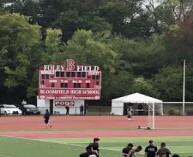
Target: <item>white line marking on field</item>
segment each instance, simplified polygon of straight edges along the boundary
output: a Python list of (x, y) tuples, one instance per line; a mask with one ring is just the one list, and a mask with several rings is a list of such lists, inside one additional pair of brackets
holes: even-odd
[(0, 154), (0, 157), (10, 157), (12, 156), (8, 156), (6, 155)]
[[(100, 146), (100, 150), (108, 150), (118, 152), (121, 150), (114, 150), (112, 147), (112, 149), (101, 147)], [(72, 144), (69, 143), (64, 145), (68, 145), (81, 147), (84, 148), (86, 147), (81, 145), (76, 144)]]
[(7, 137), (12, 138), (21, 139), (32, 140), (36, 141), (36, 139), (33, 139), (24, 137), (20, 137), (7, 135), (1, 135), (0, 137)]

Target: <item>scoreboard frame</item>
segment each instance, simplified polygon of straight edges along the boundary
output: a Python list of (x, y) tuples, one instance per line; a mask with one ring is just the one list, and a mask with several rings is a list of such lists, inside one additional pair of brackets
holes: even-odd
[(101, 78), (102, 73), (99, 67), (98, 66), (86, 65), (81, 65), (76, 62), (72, 59), (68, 59), (64, 62), (57, 64), (45, 65), (39, 68), (39, 88), (38, 95), (39, 99), (61, 100), (99, 100), (101, 96)]

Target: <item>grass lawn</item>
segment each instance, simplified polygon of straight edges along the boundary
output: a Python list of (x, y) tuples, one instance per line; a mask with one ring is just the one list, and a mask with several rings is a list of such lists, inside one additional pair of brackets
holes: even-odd
[[(49, 139), (33, 140), (25, 139), (10, 137), (0, 137), (0, 157), (79, 157), (79, 154), (85, 150), (85, 146), (93, 140), (90, 138), (83, 138), (77, 139), (78, 138), (71, 139), (73, 138), (57, 139)], [(144, 148), (150, 138), (106, 138), (102, 138), (100, 142), (100, 157), (121, 157), (121, 152), (122, 148), (126, 146), (130, 142), (136, 146), (140, 145), (143, 146), (143, 151), (136, 156), (139, 157), (143, 157), (144, 152)], [(166, 142), (168, 146), (172, 153), (178, 153), (182, 157), (187, 157), (193, 154), (193, 137), (158, 137), (154, 138), (151, 138), (155, 141), (155, 145), (159, 146), (160, 142)]]

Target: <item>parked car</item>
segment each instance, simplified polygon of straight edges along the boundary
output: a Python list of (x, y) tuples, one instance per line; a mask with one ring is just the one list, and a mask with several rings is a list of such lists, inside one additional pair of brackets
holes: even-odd
[(22, 105), (20, 109), (22, 110), (22, 114), (25, 115), (39, 115), (40, 113), (39, 109), (34, 105), (32, 104), (25, 104), (23, 105)]
[(22, 115), (22, 111), (17, 107), (15, 105), (9, 104), (1, 104), (0, 107), (0, 113), (6, 115)]

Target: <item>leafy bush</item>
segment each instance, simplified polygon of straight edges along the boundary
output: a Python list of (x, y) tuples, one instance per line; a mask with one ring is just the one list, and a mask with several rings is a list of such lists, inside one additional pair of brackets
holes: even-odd
[(168, 115), (179, 115), (179, 110), (177, 110), (173, 108), (169, 110), (168, 111)]

